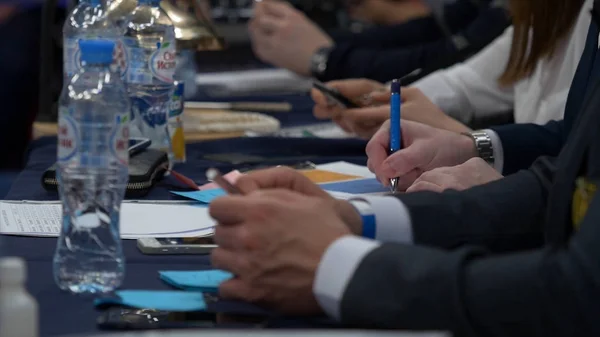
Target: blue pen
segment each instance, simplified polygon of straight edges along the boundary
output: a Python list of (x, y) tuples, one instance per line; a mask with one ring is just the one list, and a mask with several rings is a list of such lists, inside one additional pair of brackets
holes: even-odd
[[(401, 149), (401, 138), (402, 140), (401, 131), (401, 84), (400, 80), (393, 80), (391, 86), (390, 111), (390, 155)], [(398, 184), (398, 178), (391, 178), (390, 181), (391, 189), (393, 193), (397, 192)]]

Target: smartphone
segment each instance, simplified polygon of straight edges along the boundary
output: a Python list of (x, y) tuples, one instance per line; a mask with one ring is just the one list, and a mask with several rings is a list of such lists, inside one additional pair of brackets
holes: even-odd
[(103, 312), (97, 319), (97, 326), (102, 330), (141, 330), (164, 329), (179, 329), (202, 328), (214, 328), (216, 324), (216, 314), (205, 312), (173, 312), (150, 309), (138, 309), (117, 307), (113, 307)]
[(215, 244), (212, 236), (205, 236), (207, 237), (189, 238), (141, 238), (137, 240), (137, 244), (138, 248), (142, 253), (150, 255), (174, 255), (195, 254), (200, 255), (209, 254), (217, 245)]
[(144, 138), (130, 138), (129, 141), (129, 149), (128, 147), (130, 157), (134, 156), (139, 153), (150, 147), (151, 143), (152, 143), (150, 139)]
[(341, 94), (337, 89), (331, 88), (327, 86), (323, 83), (314, 79), (312, 83), (313, 88), (318, 90), (325, 95), (328, 99), (333, 101), (342, 106), (349, 109), (360, 108), (360, 106)]

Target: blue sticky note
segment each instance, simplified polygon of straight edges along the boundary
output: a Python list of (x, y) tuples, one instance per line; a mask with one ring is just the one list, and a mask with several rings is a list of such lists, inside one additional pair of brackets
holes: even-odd
[(220, 270), (205, 270), (201, 271), (160, 271), (160, 278), (170, 285), (180, 289), (216, 293), (220, 284), (225, 281), (230, 279), (234, 276), (228, 272)]
[(210, 190), (199, 191), (185, 192), (181, 192), (171, 191), (171, 193), (187, 198), (198, 201), (202, 203), (209, 204), (214, 200), (227, 194), (223, 189), (212, 189)]
[(320, 187), (327, 191), (348, 193), (353, 194), (383, 193), (390, 192), (388, 188), (384, 187), (377, 179), (372, 178), (368, 179), (362, 179), (346, 181), (331, 183), (321, 184)]
[(116, 292), (117, 297), (100, 298), (95, 301), (95, 306), (103, 306), (109, 304), (113, 304), (142, 309), (150, 309), (181, 312), (192, 311), (201, 311), (206, 309), (206, 304), (204, 299), (204, 295), (200, 292), (172, 291), (159, 291), (137, 290), (124, 290)]

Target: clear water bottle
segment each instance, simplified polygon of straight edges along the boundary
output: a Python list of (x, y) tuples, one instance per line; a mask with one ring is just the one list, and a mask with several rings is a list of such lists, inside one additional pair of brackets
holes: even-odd
[(64, 88), (60, 98), (57, 167), (60, 197), (62, 202), (63, 225), (53, 260), (55, 281), (61, 289), (77, 293), (98, 293), (109, 292), (120, 286), (124, 277), (125, 265), (120, 236), (120, 206), (123, 199), (128, 178), (128, 149), (130, 105), (126, 89), (119, 75), (110, 68), (115, 42), (108, 40), (95, 39), (91, 40), (80, 40), (82, 67)]
[(172, 152), (167, 126), (168, 116), (171, 98), (174, 88), (174, 75), (177, 65), (174, 27), (172, 22), (165, 12), (159, 6), (161, 0), (139, 0), (136, 9), (129, 15), (124, 40), (128, 53), (129, 63), (126, 78), (127, 85), (132, 104), (132, 119), (131, 128), (132, 136), (149, 138), (152, 142), (151, 148)]
[(121, 40), (125, 31), (124, 26), (120, 26), (106, 16), (106, 12), (101, 0), (80, 0), (78, 6), (76, 6), (66, 19), (63, 28), (63, 58), (65, 82), (69, 80), (81, 67), (81, 54), (79, 49), (78, 40), (99, 38), (113, 40), (116, 45), (114, 53), (114, 60), (112, 66), (124, 76), (127, 70), (127, 54), (125, 49)]

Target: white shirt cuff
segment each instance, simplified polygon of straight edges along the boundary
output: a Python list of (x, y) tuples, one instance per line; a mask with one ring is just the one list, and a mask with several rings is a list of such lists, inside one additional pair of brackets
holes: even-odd
[(313, 287), (313, 293), (317, 301), (325, 313), (337, 320), (341, 320), (341, 302), (345, 291), (356, 270), (365, 256), (380, 245), (378, 242), (353, 236), (346, 236), (337, 240), (330, 245), (323, 256), (318, 266)]
[(413, 243), (413, 235), (412, 226), (408, 210), (404, 204), (397, 198), (389, 196), (368, 196), (364, 195), (353, 198), (349, 201), (363, 201), (369, 204), (375, 217), (376, 229), (376, 239), (383, 242), (409, 243)]
[(504, 163), (502, 143), (499, 136), (495, 131), (488, 129), (482, 130), (491, 138), (494, 159), (494, 163), (493, 167), (501, 174), (503, 173), (503, 167)]

